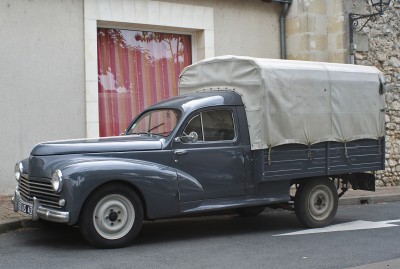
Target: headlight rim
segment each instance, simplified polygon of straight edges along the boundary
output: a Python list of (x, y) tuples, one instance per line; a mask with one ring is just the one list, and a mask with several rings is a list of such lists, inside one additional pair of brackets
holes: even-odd
[(24, 168), (22, 163), (21, 162), (17, 162), (15, 165), (14, 171), (14, 175), (17, 182), (20, 182), (21, 179), (23, 174), (23, 170)]
[(52, 176), (51, 182), (52, 184), (53, 191), (57, 193), (61, 192), (63, 183), (63, 179), (61, 170), (57, 169), (58, 170), (55, 170)]

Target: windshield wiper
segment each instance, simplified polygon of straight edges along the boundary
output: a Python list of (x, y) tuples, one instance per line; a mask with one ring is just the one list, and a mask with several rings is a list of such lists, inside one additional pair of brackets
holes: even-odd
[(127, 133), (130, 135), (149, 135), (149, 133), (145, 132), (136, 132), (132, 133)]
[(149, 133), (153, 130), (165, 124), (163, 123), (165, 122), (161, 123), (151, 128), (146, 132)]

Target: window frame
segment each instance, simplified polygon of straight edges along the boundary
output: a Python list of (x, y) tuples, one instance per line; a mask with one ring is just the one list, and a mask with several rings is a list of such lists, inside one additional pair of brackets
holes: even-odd
[[(181, 141), (182, 144), (187, 145), (211, 144), (224, 143), (234, 143), (238, 141), (238, 132), (237, 125), (236, 120), (237, 122), (237, 117), (235, 117), (234, 107), (219, 107), (217, 108), (207, 108), (195, 111), (188, 117), (189, 119), (184, 126), (178, 133), (178, 136), (184, 136), (184, 132), (190, 123), (195, 117), (200, 116), (200, 120), (203, 139), (202, 141), (198, 140), (198, 141), (194, 143)], [(205, 139), (204, 128), (203, 113), (209, 112), (212, 111), (219, 111), (217, 110), (222, 110), (229, 111), (230, 113), (233, 126), (234, 135), (233, 139), (227, 140), (218, 140), (206, 141)]]

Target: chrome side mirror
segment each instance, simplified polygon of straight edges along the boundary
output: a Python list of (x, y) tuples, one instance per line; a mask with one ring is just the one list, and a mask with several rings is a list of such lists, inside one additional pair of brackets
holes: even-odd
[(179, 137), (176, 137), (174, 141), (176, 142), (189, 143), (187, 142), (194, 143), (198, 142), (198, 134), (195, 132), (193, 131), (188, 134), (190, 135), (183, 135)]
[(195, 132), (193, 131), (189, 134), (188, 138), (191, 143), (195, 143), (198, 142), (198, 134)]

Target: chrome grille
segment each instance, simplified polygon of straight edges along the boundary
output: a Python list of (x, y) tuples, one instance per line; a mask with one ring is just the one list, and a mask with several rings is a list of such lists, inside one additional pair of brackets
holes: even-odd
[(29, 202), (33, 203), (33, 197), (37, 198), (42, 206), (58, 209), (62, 208), (58, 203), (60, 199), (60, 194), (55, 193), (52, 188), (51, 181), (46, 179), (42, 179), (42, 181), (39, 181), (30, 179), (25, 175), (23, 175), (18, 185), (18, 188), (23, 199)]

